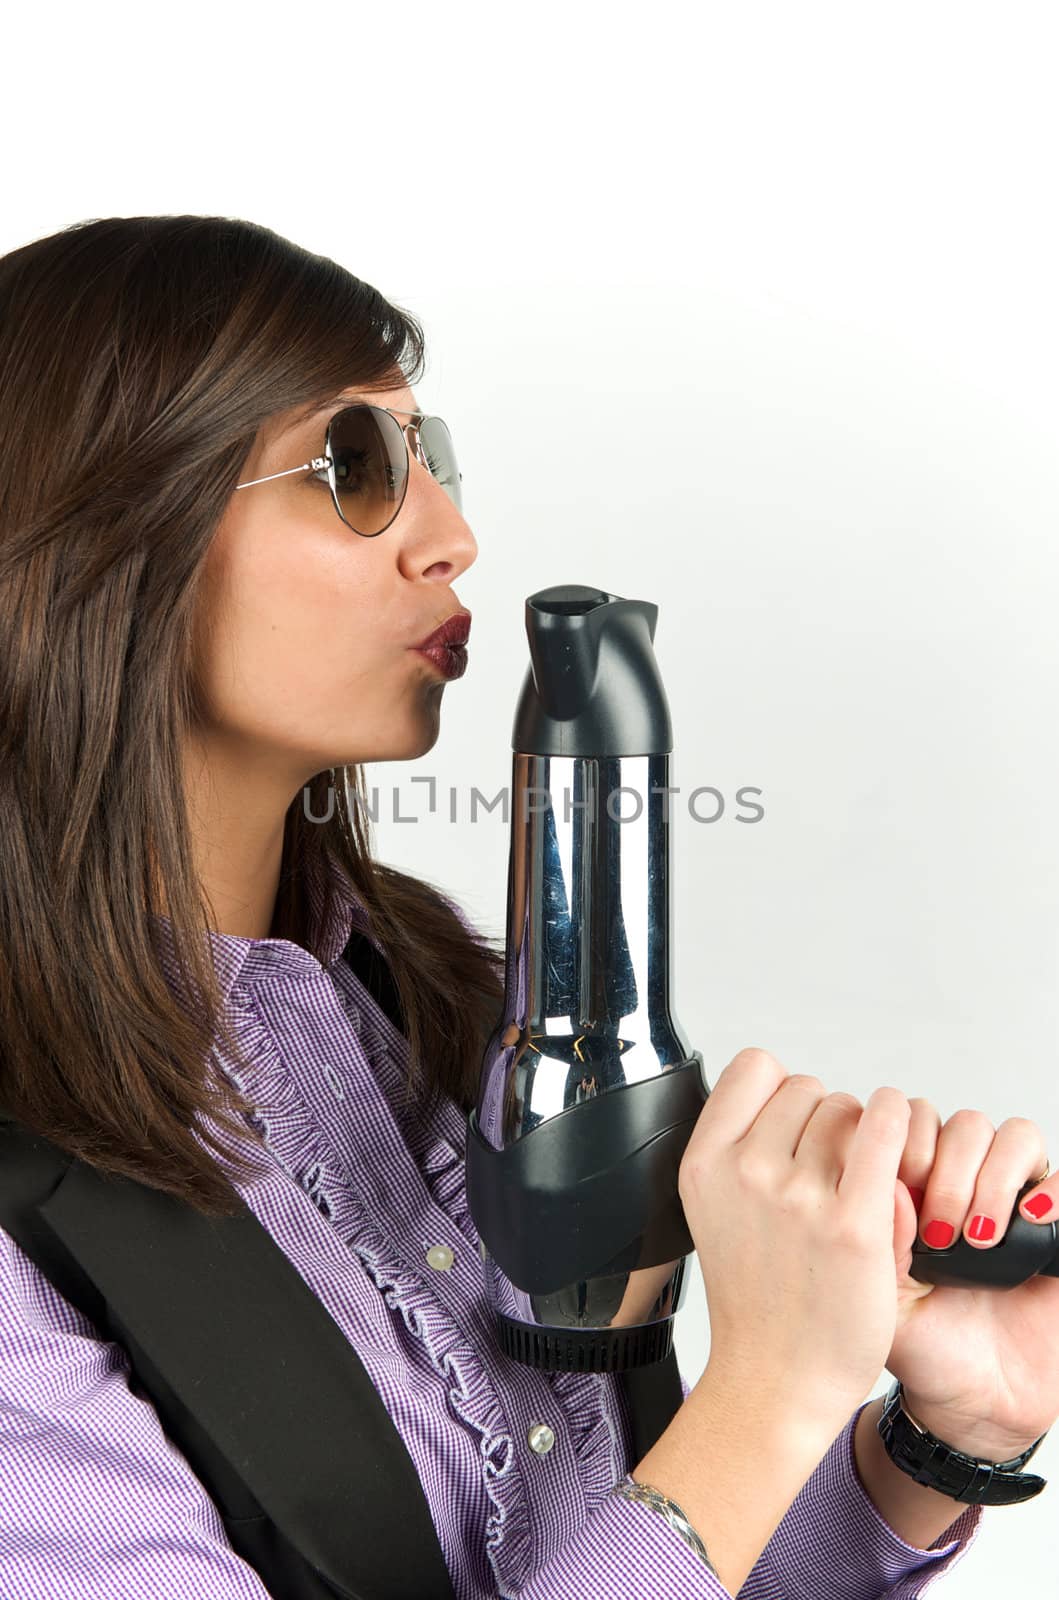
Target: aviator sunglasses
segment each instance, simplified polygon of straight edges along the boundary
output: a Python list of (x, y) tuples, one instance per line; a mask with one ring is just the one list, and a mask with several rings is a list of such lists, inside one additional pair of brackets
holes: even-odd
[[(355, 403), (335, 413), (328, 422), (324, 454), (301, 465), (235, 486), (238, 490), (297, 472), (314, 471), (322, 484), (326, 479), (336, 511), (344, 523), (362, 537), (374, 537), (386, 530), (398, 515), (405, 497), (409, 476), (411, 451), (443, 487), (457, 508), (462, 511), (461, 480), (448, 427), (440, 417), (418, 412), (399, 412), (366, 403)], [(398, 419), (402, 416), (411, 419), (403, 424)]]

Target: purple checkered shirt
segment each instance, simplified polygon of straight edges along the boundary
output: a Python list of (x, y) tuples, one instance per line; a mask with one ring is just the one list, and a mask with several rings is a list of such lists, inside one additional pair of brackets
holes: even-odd
[[(318, 887), (311, 883), (315, 953), (287, 940), (210, 934), (225, 1000), (252, 1068), (244, 1074), (216, 1047), (219, 1064), (251, 1096), (263, 1141), (259, 1175), (239, 1187), (245, 1199), (356, 1349), (408, 1448), (424, 1488), (458, 1600), (567, 1600), (575, 1594), (598, 1600), (721, 1600), (728, 1593), (657, 1511), (609, 1492), (634, 1463), (622, 1388), (612, 1374), (535, 1372), (500, 1353), (484, 1297), (479, 1241), (463, 1188), (464, 1114), (447, 1098), (429, 1124), (399, 1102), (408, 1046), (340, 956), (353, 926), (364, 926), (362, 905), (339, 877), (343, 892), (337, 914), (322, 928)], [(169, 1442), (150, 1402), (129, 1392), (127, 1358), (57, 1292), (4, 1231), (0, 1229), (0, 1597), (14, 1600), (269, 1600), (261, 1578), (231, 1547), (216, 1508), (180, 1451)], [(859, 1407), (795, 1499), (739, 1593), (744, 1600), (915, 1600), (958, 1562), (976, 1537), (984, 1508), (967, 1506), (945, 1544), (927, 1553), (901, 1540), (876, 1509), (857, 1476), (852, 1439)], [(166, 978), (176, 987), (175, 969), (164, 955)]]

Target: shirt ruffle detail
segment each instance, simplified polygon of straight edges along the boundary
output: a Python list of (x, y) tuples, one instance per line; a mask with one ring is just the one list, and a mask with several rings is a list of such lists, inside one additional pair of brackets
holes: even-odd
[[(387, 1180), (368, 1168), (351, 1171), (318, 1124), (249, 997), (237, 992), (232, 998), (254, 1070), (244, 1078), (226, 1059), (225, 1069), (261, 1110), (249, 1119), (276, 1158), (307, 1193), (361, 1263), (392, 1311), (399, 1312), (405, 1330), (422, 1345), (434, 1370), (445, 1380), (449, 1409), (477, 1437), (484, 1487), (490, 1508), (485, 1530), (485, 1550), (502, 1595), (517, 1593), (535, 1567), (551, 1558), (557, 1529), (533, 1526), (515, 1438), (478, 1348), (468, 1338), (420, 1270), (410, 1267), (374, 1219), (387, 1214), (385, 1193), (371, 1184)], [(611, 1374), (561, 1372), (541, 1374), (555, 1392), (557, 1409), (577, 1460), (588, 1515), (623, 1474), (610, 1389), (615, 1380)], [(465, 1180), (465, 1117), (460, 1107), (446, 1097), (430, 1119), (394, 1114), (431, 1199), (455, 1224), (479, 1263), (479, 1237), (467, 1200)], [(393, 1108), (393, 1092), (403, 1070), (402, 1035), (373, 1064), (375, 1078)], [(483, 1337), (494, 1337), (484, 1303), (484, 1278), (482, 1298)]]
[(455, 1415), (478, 1435), (484, 1485), (491, 1505), (485, 1529), (485, 1551), (503, 1592), (508, 1592), (522, 1582), (533, 1561), (533, 1545), (528, 1517), (519, 1514), (518, 1462), (513, 1435), (478, 1355), (449, 1316), (439, 1314), (439, 1304), (419, 1276), (402, 1265), (383, 1234), (367, 1218), (350, 1243), (391, 1309), (399, 1312), (410, 1334), (421, 1341), (434, 1368), (446, 1382), (448, 1401)]
[[(579, 1476), (590, 1513), (626, 1473), (625, 1445), (613, 1395), (616, 1378), (613, 1374), (572, 1371), (541, 1374), (555, 1391), (574, 1454), (579, 1462)], [(432, 1126), (432, 1135), (420, 1158), (420, 1166), (435, 1203), (451, 1217), (477, 1253), (480, 1239), (466, 1199), (464, 1154)], [(502, 1502), (508, 1490), (505, 1480), (487, 1483), (493, 1503)], [(497, 1525), (503, 1525), (505, 1507), (498, 1509)], [(518, 1571), (526, 1572), (515, 1565), (510, 1575), (512, 1582)], [(509, 1546), (505, 1545), (505, 1566)]]
[(410, 1336), (421, 1342), (433, 1367), (445, 1381), (449, 1406), (462, 1423), (477, 1434), (485, 1489), (491, 1506), (486, 1529), (486, 1552), (500, 1583), (511, 1589), (521, 1582), (533, 1556), (528, 1518), (518, 1515), (518, 1486), (506, 1487), (517, 1469), (514, 1440), (494, 1391), (473, 1348), (418, 1274), (403, 1264), (393, 1246), (369, 1216), (364, 1199), (358, 1199), (352, 1181), (334, 1157), (283, 1071), (267, 1072), (259, 1067), (256, 1076), (259, 1090), (268, 1078), (269, 1125), (273, 1131), (280, 1120), (304, 1157), (294, 1175), (362, 1264), (391, 1310), (399, 1313)]
[[(555, 1390), (580, 1467), (580, 1477), (590, 1511), (627, 1472), (625, 1438), (613, 1390), (619, 1379), (613, 1375), (569, 1371), (543, 1375)], [(406, 1117), (402, 1109), (399, 1120), (407, 1144), (436, 1205), (452, 1219), (480, 1259), (480, 1237), (469, 1208), (465, 1179), (466, 1113), (451, 1098), (443, 1096), (431, 1118)], [(379, 1054), (374, 1064), (377, 1079), (391, 1104), (399, 1101), (408, 1060), (408, 1040), (383, 1021), (388, 1048)], [(371, 998), (362, 1003), (374, 1009)]]
[[(627, 1466), (623, 1425), (614, 1395), (615, 1375), (572, 1372), (544, 1374), (556, 1391), (570, 1431), (573, 1448), (581, 1466), (581, 1477), (590, 1509), (624, 1476)], [(403, 1134), (435, 1203), (450, 1216), (477, 1254), (480, 1250), (480, 1237), (469, 1208), (465, 1180), (466, 1115), (456, 1102), (445, 1096), (430, 1119), (401, 1120)], [(387, 1051), (377, 1058), (376, 1074), (391, 1103), (398, 1094), (407, 1060), (407, 1039), (387, 1026)]]

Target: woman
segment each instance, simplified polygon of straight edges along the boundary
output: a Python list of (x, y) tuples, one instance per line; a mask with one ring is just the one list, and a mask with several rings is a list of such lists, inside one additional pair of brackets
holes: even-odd
[[(411, 385), (423, 367), (418, 323), (340, 266), (242, 220), (164, 215), (90, 221), (28, 245), (0, 260), (0, 607), (4, 838), (0, 1096), (11, 1117), (102, 1172), (126, 1175), (210, 1216), (230, 1213), (233, 1185), (355, 1348), (415, 1462), (457, 1596), (557, 1600), (577, 1591), (609, 1597), (817, 1592), (821, 1574), (841, 1572), (842, 1593), (909, 1595), (963, 1556), (983, 1513), (922, 1490), (877, 1456), (861, 1397), (887, 1360), (964, 1444), (1007, 1445), (1050, 1413), (1056, 1388), (1040, 1357), (1029, 1390), (989, 1395), (980, 1412), (944, 1407), (952, 1323), (905, 1347), (900, 1334), (954, 1290), (922, 1300), (906, 1269), (917, 1222), (906, 1184), (935, 1187), (960, 1227), (987, 1197), (997, 1217), (1042, 1159), (1039, 1129), (940, 1132), (933, 1108), (886, 1088), (863, 1108), (753, 1051), (741, 1051), (715, 1084), (681, 1170), (682, 1195), (707, 1277), (713, 1330), (708, 1370), (644, 1463), (632, 1461), (621, 1387), (610, 1374), (535, 1372), (501, 1356), (483, 1303), (478, 1243), (463, 1187), (463, 1127), (501, 992), (501, 959), (435, 887), (373, 860), (362, 814), (364, 762), (416, 759), (436, 742), (446, 674), (414, 646), (463, 610), (453, 588), (477, 556), (445, 425), (423, 419)], [(263, 1600), (263, 1577), (235, 1551), (210, 1496), (130, 1378), (125, 1356), (0, 1230), (0, 1592), (9, 1600), (195, 1595), (198, 1600)], [(357, 928), (385, 955), (405, 1022), (398, 1031), (342, 955)], [(752, 1125), (770, 1188), (733, 1163)], [(796, 1319), (768, 1316), (785, 1284), (803, 1296)], [(987, 1295), (982, 1324), (1016, 1302)], [(660, 1491), (654, 1505), (634, 1498), (635, 1481)], [(829, 1224), (859, 1247), (836, 1252)]]

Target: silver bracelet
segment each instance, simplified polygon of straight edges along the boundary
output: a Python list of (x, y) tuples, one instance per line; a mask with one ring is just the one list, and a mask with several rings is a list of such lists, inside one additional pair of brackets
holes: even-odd
[(712, 1574), (720, 1581), (719, 1575), (709, 1558), (705, 1545), (680, 1506), (653, 1486), (639, 1483), (627, 1474), (615, 1487), (612, 1492), (650, 1507), (660, 1513), (669, 1525), (692, 1549), (701, 1559)]

